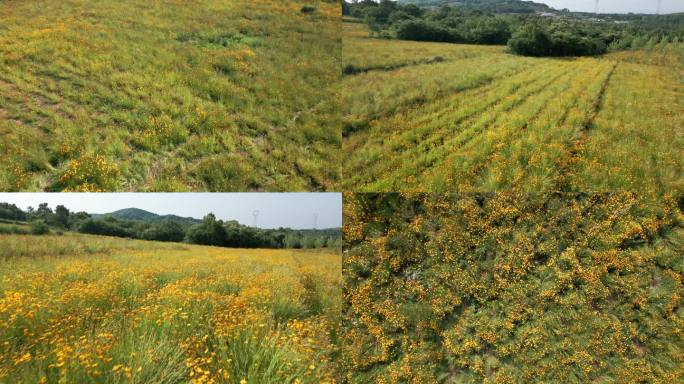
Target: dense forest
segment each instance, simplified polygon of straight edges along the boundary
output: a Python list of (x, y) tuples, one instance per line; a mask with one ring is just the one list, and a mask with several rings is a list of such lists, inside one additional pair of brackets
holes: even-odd
[(92, 215), (85, 212), (71, 212), (61, 204), (53, 210), (45, 202), (36, 208), (30, 207), (25, 211), (13, 204), (0, 203), (0, 220), (10, 224), (31, 223), (30, 229), (25, 229), (18, 225), (0, 226), (0, 232), (46, 234), (51, 232), (60, 233), (67, 231), (73, 231), (90, 234), (159, 241), (186, 242), (196, 244), (243, 248), (341, 248), (341, 234), (339, 229), (299, 230), (286, 228), (270, 229), (262, 229), (243, 225), (234, 220), (226, 221), (218, 219), (212, 214), (208, 214), (201, 220), (170, 215), (160, 216), (138, 209), (128, 209), (105, 215)]
[(546, 12), (543, 17), (538, 13), (545, 10), (532, 3), (515, 1), (495, 1), (460, 2), (456, 5), (428, 8), (386, 0), (379, 1), (365, 0), (345, 4), (343, 14), (364, 21), (378, 37), (406, 40), (444, 42), (455, 43), (508, 45), (512, 52), (528, 56), (576, 56), (597, 55), (616, 50), (637, 49), (664, 41), (681, 41), (684, 37), (684, 14), (658, 16), (636, 15), (593, 15), (563, 11)]

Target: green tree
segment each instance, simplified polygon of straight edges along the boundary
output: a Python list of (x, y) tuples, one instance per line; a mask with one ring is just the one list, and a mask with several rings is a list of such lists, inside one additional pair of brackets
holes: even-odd
[(175, 242), (182, 242), (185, 237), (185, 232), (181, 225), (171, 220), (164, 220), (153, 224), (142, 232), (141, 237), (147, 240)]
[(69, 220), (70, 212), (66, 207), (62, 205), (58, 205), (55, 210), (52, 222), (56, 225), (63, 228), (68, 228), (69, 224)]
[(204, 217), (203, 222), (190, 228), (187, 235), (188, 240), (193, 243), (198, 244), (219, 246), (223, 246), (226, 244), (227, 234), (226, 230), (221, 220), (217, 220), (214, 214), (210, 213)]

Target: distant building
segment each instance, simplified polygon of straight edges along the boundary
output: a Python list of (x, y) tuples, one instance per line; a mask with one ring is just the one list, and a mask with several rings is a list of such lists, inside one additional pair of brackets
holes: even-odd
[(553, 18), (557, 17), (557, 15), (553, 13), (547, 12), (541, 12), (537, 14), (541, 17)]

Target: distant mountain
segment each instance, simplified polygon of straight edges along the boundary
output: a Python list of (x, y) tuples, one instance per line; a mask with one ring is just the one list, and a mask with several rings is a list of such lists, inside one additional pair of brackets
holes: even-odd
[(111, 217), (123, 220), (133, 220), (150, 222), (159, 221), (167, 219), (183, 224), (193, 224), (201, 222), (201, 220), (189, 217), (182, 217), (175, 215), (159, 215), (151, 212), (136, 208), (127, 208), (104, 214), (91, 214), (92, 217), (97, 218)]
[(556, 11), (548, 5), (531, 1), (509, 0), (398, 0), (399, 3), (406, 4), (414, 4), (419, 6), (434, 7), (445, 5), (456, 6), (472, 10), (477, 10), (485, 12), (498, 13), (526, 13), (549, 12)]

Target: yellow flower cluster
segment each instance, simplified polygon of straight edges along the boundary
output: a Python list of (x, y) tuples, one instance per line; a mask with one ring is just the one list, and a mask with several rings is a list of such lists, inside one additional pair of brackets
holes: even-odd
[(120, 173), (119, 168), (116, 164), (109, 162), (105, 156), (100, 154), (85, 154), (80, 157), (69, 162), (64, 172), (59, 179), (59, 183), (65, 190), (85, 192), (95, 192), (115, 189), (118, 182), (118, 177)]
[[(682, 243), (684, 232), (680, 224), (684, 218), (674, 198), (654, 200), (632, 193), (527, 195), (518, 193), (464, 195), (406, 193), (402, 194), (346, 194), (344, 210), (345, 240), (343, 267), (345, 290), (341, 362), (348, 382), (390, 382), (431, 383), (442, 378), (465, 383), (561, 382), (573, 376), (580, 382), (603, 380), (634, 383), (637, 377), (656, 384), (683, 380), (683, 371), (673, 368), (681, 364), (682, 332)], [(641, 376), (636, 375), (633, 368), (638, 366)]]
[[(50, 236), (53, 247), (46, 250), (36, 241), (36, 254), (47, 256), (41, 258), (5, 255), (0, 273), (0, 382), (152, 382), (233, 383), (243, 379), (249, 382), (335, 383), (336, 371), (330, 359), (335, 350), (334, 339), (339, 318), (340, 254), (320, 252), (269, 250), (243, 250), (112, 239), (82, 235)], [(311, 294), (301, 282), (302, 276), (313, 276), (316, 280), (315, 290), (324, 305), (310, 309), (305, 299)], [(93, 250), (87, 253), (62, 254), (61, 241), (76, 250), (82, 247)], [(294, 311), (275, 316), (278, 304), (287, 301)], [(0, 241), (11, 245), (18, 235), (1, 235)], [(23, 248), (33, 246), (23, 237)]]

